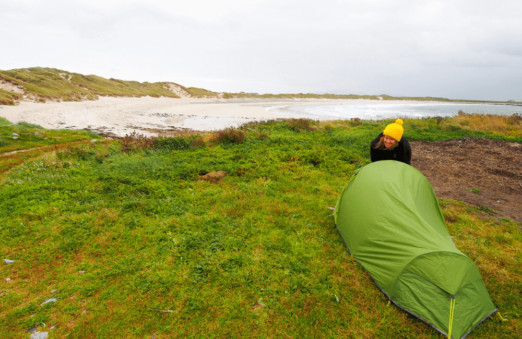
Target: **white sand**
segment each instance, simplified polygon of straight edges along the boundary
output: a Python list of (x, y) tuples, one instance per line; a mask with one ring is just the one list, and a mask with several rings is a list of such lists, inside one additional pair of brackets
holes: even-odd
[(230, 127), (237, 127), (248, 122), (301, 117), (289, 112), (272, 112), (267, 109), (274, 107), (287, 107), (297, 105), (356, 103), (376, 102), (375, 100), (321, 99), (229, 99), (159, 98), (144, 97), (140, 98), (125, 98), (103, 97), (95, 101), (71, 102), (53, 102), (45, 103), (23, 102), (16, 106), (10, 106), (0, 105), (0, 117), (4, 117), (13, 123), (26, 122), (39, 125), (48, 129), (89, 129), (99, 133), (123, 136), (134, 131), (146, 135), (157, 135), (161, 131), (171, 131), (177, 129), (187, 129), (201, 131), (219, 130)]

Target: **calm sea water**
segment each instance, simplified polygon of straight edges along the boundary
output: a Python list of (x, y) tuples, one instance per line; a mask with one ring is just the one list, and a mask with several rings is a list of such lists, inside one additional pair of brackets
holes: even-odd
[(460, 111), (466, 113), (490, 114), (495, 115), (505, 115), (522, 114), (522, 106), (512, 105), (484, 104), (460, 104), (438, 103), (391, 103), (380, 102), (369, 104), (319, 104), (321, 105), (284, 106), (274, 107), (269, 110), (285, 115), (321, 120), (358, 118), (366, 120), (375, 120), (399, 118), (448, 117), (457, 115)]

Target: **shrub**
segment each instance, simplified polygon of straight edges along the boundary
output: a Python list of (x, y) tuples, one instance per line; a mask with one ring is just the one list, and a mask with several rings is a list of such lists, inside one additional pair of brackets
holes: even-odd
[(134, 131), (130, 134), (125, 135), (120, 141), (121, 143), (121, 148), (123, 152), (127, 152), (139, 150), (150, 149), (155, 146), (155, 138), (151, 137), (147, 137), (138, 133)]
[(351, 118), (350, 120), (351, 126), (358, 126), (362, 124), (362, 120), (359, 118)]
[(160, 137), (155, 140), (155, 148), (158, 149), (177, 150), (188, 149), (190, 145), (187, 139), (183, 137)]
[(311, 130), (311, 126), (312, 120), (310, 119), (291, 119), (287, 121), (287, 124), (291, 130), (293, 130), (297, 132), (307, 131)]
[(205, 146), (205, 142), (201, 136), (200, 136), (193, 139), (190, 144), (190, 147), (203, 147)]
[(244, 142), (246, 138), (246, 134), (244, 131), (236, 129), (230, 128), (217, 132), (213, 137), (212, 140), (213, 141), (220, 143), (230, 143), (239, 144), (244, 143)]
[(508, 124), (512, 125), (516, 125), (517, 126), (521, 124), (522, 120), (522, 116), (518, 114), (513, 114), (507, 118), (508, 122)]

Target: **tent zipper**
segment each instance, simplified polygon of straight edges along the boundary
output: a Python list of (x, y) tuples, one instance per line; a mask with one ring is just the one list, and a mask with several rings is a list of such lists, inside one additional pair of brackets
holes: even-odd
[(455, 297), (454, 295), (450, 295), (450, 310), (449, 317), (448, 334), (448, 338), (451, 339), (453, 323), (455, 307)]

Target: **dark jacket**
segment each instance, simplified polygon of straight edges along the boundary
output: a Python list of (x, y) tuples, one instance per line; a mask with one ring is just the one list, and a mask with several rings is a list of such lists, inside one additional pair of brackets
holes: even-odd
[(383, 136), (382, 132), (379, 136), (372, 140), (370, 148), (371, 161), (373, 162), (383, 160), (395, 160), (410, 164), (411, 160), (411, 146), (406, 138), (402, 137), (400, 143), (399, 141), (398, 146), (391, 150), (381, 149), (374, 149), (375, 146)]

